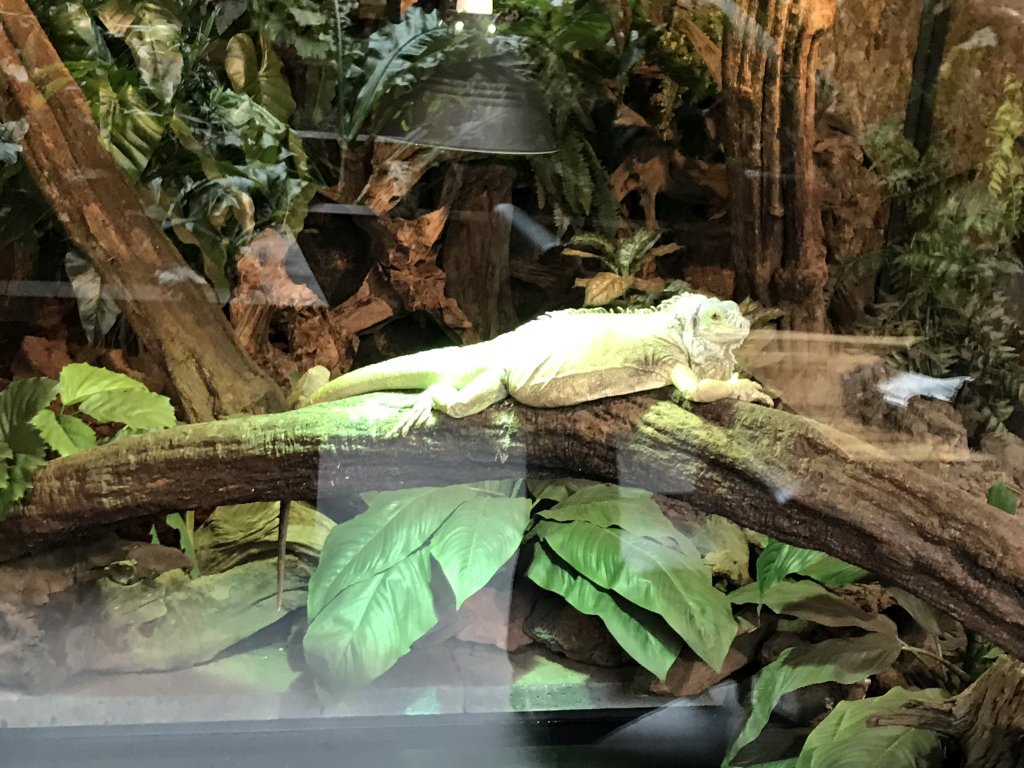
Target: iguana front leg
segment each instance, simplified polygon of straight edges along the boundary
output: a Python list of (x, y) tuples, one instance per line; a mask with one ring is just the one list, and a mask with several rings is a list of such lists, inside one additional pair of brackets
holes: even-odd
[(695, 402), (712, 402), (723, 399), (735, 399), (748, 402), (756, 402), (771, 407), (775, 406), (772, 398), (763, 392), (760, 384), (751, 380), (739, 378), (735, 373), (727, 380), (701, 379), (685, 364), (676, 364), (671, 373), (672, 384), (686, 397)]
[(399, 434), (405, 436), (412, 430), (430, 422), (433, 411), (439, 411), (454, 418), (462, 418), (483, 411), (488, 407), (505, 399), (509, 394), (504, 382), (504, 370), (482, 372), (460, 389), (449, 383), (441, 382), (431, 385), (418, 396), (409, 413), (399, 421), (393, 429), (388, 432), (388, 436)]

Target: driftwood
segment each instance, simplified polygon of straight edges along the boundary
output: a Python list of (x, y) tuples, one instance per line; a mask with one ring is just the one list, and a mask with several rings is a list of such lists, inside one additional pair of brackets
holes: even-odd
[(920, 701), (911, 702), (895, 712), (874, 717), (871, 724), (880, 726), (891, 725), (927, 729), (958, 741), (963, 754), (963, 765), (973, 768), (1019, 768), (1024, 762), (1024, 663), (1002, 656), (966, 690), (945, 702), (935, 703)]
[(146, 214), (135, 188), (102, 145), (85, 97), (53, 48), (25, 0), (0, 0), (0, 120), (27, 122), (27, 132), (22, 143), (22, 154), (33, 178), (68, 235), (109, 288), (140, 339), (163, 364), (189, 421), (203, 421), (239, 413), (264, 413), (284, 406), (283, 392), (257, 368), (235, 342), (231, 328), (204, 281), (191, 270), (156, 221)]
[(851, 454), (851, 440), (839, 441), (833, 430), (801, 417), (758, 406), (732, 402), (698, 406), (693, 413), (651, 393), (560, 409), (530, 409), (506, 403), (464, 420), (446, 418), (406, 439), (381, 437), (412, 398), (391, 392), (269, 416), (242, 417), (218, 423), (198, 424), (120, 441), (86, 453), (53, 461), (39, 472), (27, 506), (0, 525), (0, 559), (11, 559), (41, 546), (134, 517), (152, 516), (175, 510), (282, 497), (315, 500), (327, 515), (354, 491), (547, 474), (583, 476), (643, 487), (794, 544), (823, 550), (892, 581), (958, 619), (1019, 658), (1024, 658), (1024, 522), (867, 446)]

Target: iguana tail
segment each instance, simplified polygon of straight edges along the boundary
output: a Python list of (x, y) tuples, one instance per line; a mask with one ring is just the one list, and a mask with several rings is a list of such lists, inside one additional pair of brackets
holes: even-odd
[(465, 366), (465, 348), (449, 347), (412, 354), (370, 365), (342, 375), (327, 383), (312, 394), (306, 405), (338, 400), (372, 392), (398, 390), (423, 390), (443, 379), (459, 380), (460, 369)]

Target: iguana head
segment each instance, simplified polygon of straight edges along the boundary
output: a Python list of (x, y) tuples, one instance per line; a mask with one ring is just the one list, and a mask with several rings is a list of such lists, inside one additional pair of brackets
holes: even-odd
[(743, 316), (736, 302), (709, 297), (699, 304), (693, 319), (693, 333), (696, 338), (722, 345), (735, 345), (741, 343), (748, 335), (751, 323)]

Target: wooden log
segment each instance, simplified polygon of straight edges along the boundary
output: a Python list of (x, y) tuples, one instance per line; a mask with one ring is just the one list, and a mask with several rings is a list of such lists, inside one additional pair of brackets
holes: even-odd
[(21, 149), (28, 169), (68, 235), (110, 289), (139, 338), (162, 363), (189, 421), (203, 421), (239, 413), (263, 413), (284, 407), (282, 391), (256, 367), (235, 342), (229, 323), (206, 285), (199, 281), (155, 220), (146, 214), (135, 188), (103, 146), (84, 95), (60, 58), (25, 0), (0, 0), (0, 120), (26, 120), (28, 128)]
[(283, 497), (313, 500), (328, 514), (338, 499), (358, 490), (451, 483), (542, 474), (582, 476), (646, 488), (791, 543), (822, 550), (892, 581), (958, 619), (1019, 658), (1024, 658), (1024, 522), (867, 446), (853, 454), (831, 429), (801, 417), (755, 405), (728, 402), (699, 406), (693, 413), (652, 392), (567, 408), (533, 409), (506, 403), (464, 420), (446, 418), (406, 439), (381, 437), (413, 399), (408, 394), (384, 393), (267, 416), (243, 417), (218, 423), (192, 425), (124, 440), (50, 463), (39, 472), (27, 506), (0, 525), (0, 560), (132, 517), (152, 516), (174, 510)]

